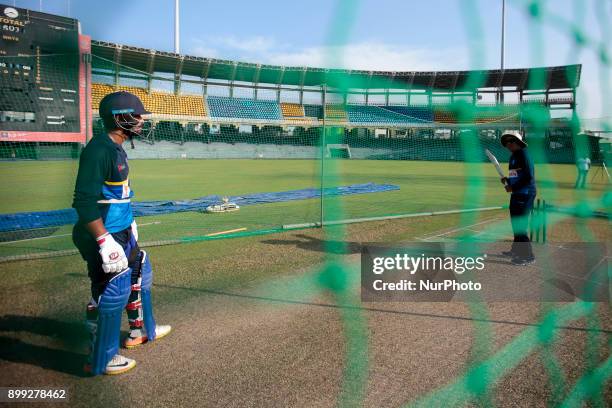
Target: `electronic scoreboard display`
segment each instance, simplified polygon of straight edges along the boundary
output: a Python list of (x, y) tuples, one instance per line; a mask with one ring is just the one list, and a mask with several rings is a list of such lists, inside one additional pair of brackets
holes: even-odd
[(85, 127), (82, 114), (85, 96), (81, 79), (85, 77), (81, 61), (82, 50), (79, 43), (79, 25), (78, 20), (0, 4), (0, 24), (2, 31), (0, 42), (0, 133), (0, 141), (82, 141)]

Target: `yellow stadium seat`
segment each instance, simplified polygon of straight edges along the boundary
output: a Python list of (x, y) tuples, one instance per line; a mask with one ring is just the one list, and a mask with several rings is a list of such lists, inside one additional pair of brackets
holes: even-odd
[(326, 117), (327, 119), (345, 121), (347, 120), (347, 116), (346, 111), (343, 106), (344, 105), (327, 104), (325, 107), (325, 111)]
[(281, 111), (284, 118), (294, 118), (305, 117), (305, 113), (303, 105), (298, 104), (294, 103), (281, 103)]
[(106, 95), (113, 92), (122, 90), (132, 93), (140, 98), (146, 109), (155, 114), (189, 116), (206, 116), (207, 114), (203, 97), (192, 95), (182, 95), (178, 96), (170, 93), (158, 92), (152, 92), (149, 94), (146, 89), (142, 88), (127, 86), (119, 86), (115, 89), (113, 86), (104, 84), (92, 84), (92, 108), (97, 110), (101, 99)]

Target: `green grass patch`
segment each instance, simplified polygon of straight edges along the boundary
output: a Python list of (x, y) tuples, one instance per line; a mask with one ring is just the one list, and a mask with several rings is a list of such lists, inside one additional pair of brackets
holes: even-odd
[[(132, 160), (130, 164), (131, 185), (135, 193), (135, 201), (158, 200), (184, 200), (214, 194), (227, 196), (321, 187), (321, 181), (325, 187), (365, 183), (393, 184), (399, 186), (400, 190), (325, 199), (336, 201), (324, 215), (325, 221), (352, 218), (372, 217), (487, 206), (506, 205), (508, 198), (492, 166), (487, 163), (469, 164), (458, 162), (349, 160), (326, 161), (323, 182), (320, 176), (320, 161), (314, 160)], [(238, 212), (223, 214), (206, 214), (194, 212), (185, 212), (139, 218), (141, 241), (168, 240), (201, 236), (211, 233), (245, 227), (249, 231), (277, 228), (285, 224), (317, 222), (321, 220), (321, 203), (319, 198), (261, 205), (243, 206)], [(0, 213), (7, 213), (61, 209), (70, 207), (78, 161), (56, 161), (52, 162), (2, 162), (0, 166), (5, 181), (0, 187), (3, 198), (0, 202)], [(574, 191), (575, 165), (537, 165), (536, 172), (540, 196), (558, 204), (569, 204), (586, 196), (597, 197), (604, 193), (605, 184), (592, 184), (586, 193)], [(0, 243), (0, 256), (68, 249), (72, 248), (69, 226), (62, 226), (49, 237), (8, 243)]]

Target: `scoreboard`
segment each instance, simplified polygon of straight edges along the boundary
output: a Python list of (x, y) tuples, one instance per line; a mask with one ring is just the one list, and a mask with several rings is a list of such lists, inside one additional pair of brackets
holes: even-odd
[(29, 141), (84, 142), (87, 127), (85, 121), (86, 101), (88, 97), (86, 81), (89, 75), (82, 61), (85, 54), (89, 53), (89, 37), (80, 36), (78, 20), (0, 4), (0, 26), (2, 34), (0, 40), (0, 141)]

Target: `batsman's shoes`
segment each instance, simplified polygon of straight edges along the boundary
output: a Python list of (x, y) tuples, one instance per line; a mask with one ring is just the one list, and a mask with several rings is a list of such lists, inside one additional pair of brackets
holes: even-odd
[[(129, 336), (125, 339), (124, 343), (124, 347), (130, 349), (138, 346), (148, 341), (148, 338), (144, 329), (137, 329), (131, 331)], [(165, 336), (170, 333), (172, 329), (170, 325), (157, 325), (155, 332), (155, 340), (159, 339)]]
[[(115, 375), (122, 374), (130, 370), (136, 366), (136, 361), (118, 354), (116, 354), (107, 365), (104, 374), (109, 375)], [(92, 369), (90, 364), (85, 364), (85, 372), (91, 373)]]
[(525, 266), (536, 263), (535, 262), (535, 257), (525, 258), (516, 258), (516, 257), (511, 260), (512, 264), (518, 266)]

